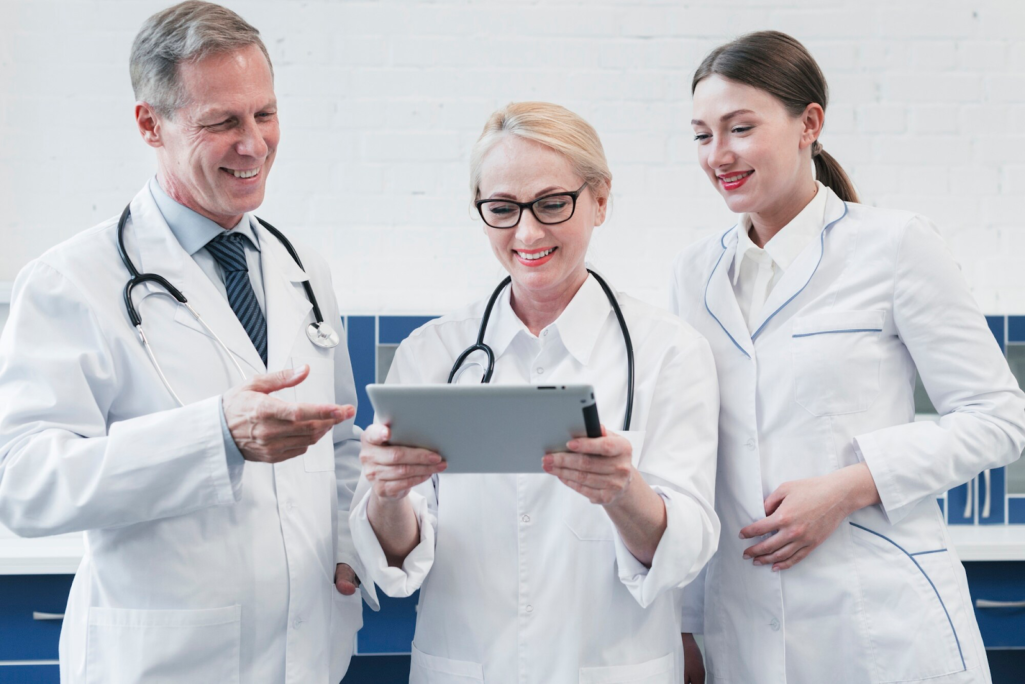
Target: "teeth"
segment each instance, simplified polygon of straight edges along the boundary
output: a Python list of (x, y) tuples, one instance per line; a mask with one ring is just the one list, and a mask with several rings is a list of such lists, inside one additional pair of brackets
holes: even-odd
[(245, 171), (233, 170), (233, 175), (237, 178), (245, 179), (250, 178), (256, 176), (259, 172), (259, 168), (249, 171)]
[(731, 176), (722, 176), (721, 179), (723, 182), (730, 183), (735, 182), (749, 175), (752, 172), (744, 172), (739, 174)]
[(542, 258), (550, 254), (555, 250), (552, 248), (541, 252), (531, 254), (527, 254), (522, 252), (518, 252), (520, 257), (526, 260), (534, 260)]

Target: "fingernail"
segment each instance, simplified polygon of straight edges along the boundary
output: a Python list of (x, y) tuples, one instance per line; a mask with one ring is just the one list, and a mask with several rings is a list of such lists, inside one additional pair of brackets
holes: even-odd
[(292, 379), (296, 379), (300, 377), (302, 374), (304, 369), (305, 368), (301, 367), (297, 369), (294, 369), (292, 375)]
[(443, 471), (447, 469), (447, 462), (441, 462), (439, 465), (438, 470), (439, 472)]
[(746, 553), (744, 553), (743, 556), (743, 558), (748, 560), (751, 559), (752, 556), (750, 554)]
[(567, 448), (571, 450), (576, 450), (579, 446), (579, 442), (576, 440), (572, 440), (567, 443)]
[(433, 464), (438, 464), (442, 462), (444, 460), (437, 454), (432, 454), (429, 458), (430, 462)]
[(778, 566), (773, 566), (772, 568), (772, 572), (778, 572), (781, 568)]
[(746, 539), (746, 537), (742, 531), (740, 534), (739, 532), (739, 538), (742, 539)]

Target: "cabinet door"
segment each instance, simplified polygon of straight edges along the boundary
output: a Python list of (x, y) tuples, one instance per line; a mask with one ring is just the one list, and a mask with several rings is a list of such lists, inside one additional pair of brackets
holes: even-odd
[(1001, 561), (976, 561), (964, 563), (976, 616), (985, 646), (989, 649), (1025, 648), (1025, 583), (1021, 582), (1025, 574), (1025, 562)]
[[(73, 577), (66, 575), (0, 575), (0, 661), (23, 661), (54, 660), (58, 659), (58, 645), (61, 626), (61, 619), (51, 619), (64, 613)], [(0, 671), (0, 681), (7, 681), (5, 671)]]

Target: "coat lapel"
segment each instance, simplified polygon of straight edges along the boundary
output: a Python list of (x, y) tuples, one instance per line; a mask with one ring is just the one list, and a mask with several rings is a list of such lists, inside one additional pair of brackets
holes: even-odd
[[(153, 200), (147, 187), (132, 202), (132, 218), (125, 232), (133, 234), (139, 253), (139, 267), (143, 272), (159, 274), (178, 287), (191, 306), (242, 365), (248, 375), (265, 372), (263, 362), (231, 307), (202, 270), (180, 245)], [(184, 305), (178, 305), (174, 321), (210, 338), (210, 333)], [(163, 289), (150, 283), (144, 285), (149, 294), (165, 294)], [(136, 297), (136, 304), (139, 308), (144, 295), (141, 291)], [(140, 307), (144, 329), (145, 325), (145, 312)]]
[(819, 238), (808, 245), (786, 271), (780, 280), (770, 293), (757, 318), (751, 338), (755, 341), (771, 320), (787, 307), (807, 286), (818, 269), (821, 262), (829, 229), (846, 215), (848, 206), (827, 188), (828, 193), (825, 214), (827, 219)]
[(266, 298), (268, 330), (268, 369), (279, 370), (285, 368), (289, 362), (297, 335), (305, 335), (305, 326), (314, 319), (310, 316), (312, 306), (300, 284), (310, 278), (285, 249), (282, 243), (255, 220), (251, 218), (251, 224), (260, 241), (262, 261), (262, 271)]
[(706, 310), (718, 324), (735, 347), (750, 358), (752, 345), (750, 335), (737, 302), (735, 292), (729, 277), (729, 267), (735, 257), (738, 242), (737, 233), (738, 227), (734, 226), (720, 238), (721, 251), (718, 256), (707, 281), (704, 296)]

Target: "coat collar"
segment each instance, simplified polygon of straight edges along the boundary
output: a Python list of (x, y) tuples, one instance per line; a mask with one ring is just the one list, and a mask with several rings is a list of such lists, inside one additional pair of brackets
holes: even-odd
[[(607, 321), (612, 310), (607, 297), (593, 276), (589, 276), (562, 313), (546, 330), (556, 333), (568, 352), (584, 366), (588, 363), (602, 328)], [(523, 335), (529, 338), (534, 337), (511, 308), (510, 298), (511, 286), (505, 288), (495, 305), (485, 342), (491, 346), (497, 358), (502, 355), (517, 336)]]
[(825, 249), (825, 240), (830, 228), (847, 214), (847, 206), (830, 188), (825, 188), (827, 192), (823, 223), (818, 239), (814, 240), (801, 251), (768, 296), (754, 325), (754, 331), (750, 337), (755, 341), (772, 319), (791, 303), (807, 286), (818, 269)]
[(734, 225), (719, 238), (720, 249), (713, 251), (713, 256), (716, 260), (706, 283), (704, 294), (704, 301), (706, 310), (736, 347), (749, 358), (752, 354), (752, 340), (738, 303), (728, 272), (730, 263), (735, 259), (738, 242), (738, 226)]
[(728, 274), (730, 264), (735, 259), (738, 241), (739, 224), (732, 227), (720, 237), (718, 249), (713, 249), (712, 258), (716, 259), (706, 284), (704, 299), (706, 309), (737, 348), (750, 358), (753, 350), (753, 343), (776, 315), (790, 304), (810, 282), (821, 262), (829, 229), (847, 215), (847, 205), (830, 189), (826, 187), (825, 221), (818, 240), (814, 240), (798, 255), (770, 294), (755, 325), (754, 333), (749, 333)]
[[(158, 208), (148, 187), (144, 187), (131, 203), (131, 218), (126, 228), (126, 245), (134, 244), (138, 254), (137, 266), (143, 272), (160, 274), (178, 287), (193, 308), (247, 370), (247, 375), (266, 372), (267, 367), (277, 369), (284, 368), (299, 326), (312, 308), (297, 283), (307, 279), (306, 274), (298, 267), (279, 242), (249, 213), (246, 218), (263, 247), (261, 254), (262, 270), (267, 307), (266, 316), (268, 323), (268, 363), (266, 367), (228, 302), (177, 240)], [(210, 338), (210, 334), (185, 306), (179, 306), (175, 315), (176, 322)], [(147, 282), (144, 286), (148, 294), (138, 293), (135, 298), (145, 325), (146, 312), (142, 299), (153, 294), (163, 294), (162, 288)]]

